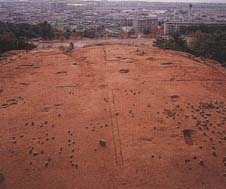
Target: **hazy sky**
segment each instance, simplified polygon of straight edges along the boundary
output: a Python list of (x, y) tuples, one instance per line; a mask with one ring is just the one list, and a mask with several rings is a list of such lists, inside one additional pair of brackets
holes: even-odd
[(191, 2), (195, 3), (193, 2), (202, 3), (226, 3), (226, 0), (145, 0), (143, 1), (158, 2), (183, 2), (187, 3)]
[[(111, 1), (142, 1), (157, 2), (178, 2), (191, 3), (189, 2), (194, 3), (226, 3), (226, 0), (108, 0)], [(0, 0), (0, 2), (2, 1), (6, 1), (4, 0)], [(25, 0), (20, 0), (23, 1)], [(11, 0), (7, 0), (9, 1)], [(60, 0), (62, 1), (64, 0)]]
[[(189, 2), (194, 3), (226, 3), (226, 0), (108, 0), (111, 1), (142, 1), (157, 2), (176, 2), (191, 3)], [(0, 0), (0, 2), (3, 1), (5, 0)], [(27, 1), (25, 0), (20, 0), (23, 1)], [(9, 1), (11, 0), (7, 0)], [(64, 0), (60, 0), (62, 1)]]
[[(137, 1), (142, 1), (157, 2), (180, 2), (191, 3), (189, 2), (196, 3), (194, 2), (199, 3), (226, 3), (226, 0), (139, 0)], [(122, 0), (117, 0), (120, 1)]]

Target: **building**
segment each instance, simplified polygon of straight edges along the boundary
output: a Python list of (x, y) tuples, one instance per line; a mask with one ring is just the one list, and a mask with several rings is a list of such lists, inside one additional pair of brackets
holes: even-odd
[(188, 21), (191, 22), (192, 20), (192, 9), (193, 5), (191, 4), (189, 4), (188, 13)]
[(164, 25), (164, 34), (166, 35), (178, 32), (181, 32), (181, 30), (188, 27), (197, 26), (205, 25), (208, 26), (215, 26), (219, 27), (226, 26), (226, 22), (165, 22)]
[(60, 13), (64, 11), (66, 9), (67, 5), (67, 3), (61, 2), (52, 2), (50, 5), (52, 10), (56, 13)]
[(139, 19), (134, 19), (133, 22), (133, 26), (136, 32), (139, 33), (143, 33), (147, 31), (150, 31), (151, 27), (156, 27), (158, 25), (158, 21), (157, 18), (137, 18)]

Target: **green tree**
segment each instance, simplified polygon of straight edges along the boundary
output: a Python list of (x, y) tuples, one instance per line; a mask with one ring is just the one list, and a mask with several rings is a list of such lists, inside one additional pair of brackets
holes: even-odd
[(12, 49), (17, 49), (18, 44), (17, 41), (16, 36), (9, 32), (7, 33), (5, 33), (0, 36), (0, 53), (2, 53), (6, 51), (8, 51)]

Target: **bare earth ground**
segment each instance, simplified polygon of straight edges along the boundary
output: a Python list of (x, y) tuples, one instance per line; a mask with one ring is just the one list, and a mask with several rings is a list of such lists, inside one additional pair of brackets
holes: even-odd
[(152, 46), (153, 43), (153, 39), (149, 38), (144, 38), (126, 39), (108, 38), (104, 39), (100, 38), (101, 39), (86, 39), (84, 38), (80, 40), (74, 39), (76, 40), (71, 39), (62, 41), (58, 40), (44, 41), (35, 41), (34, 43), (37, 47), (38, 48), (55, 48), (63, 46), (64, 47), (68, 47), (69, 43), (72, 42), (73, 42), (75, 48), (79, 48), (93, 45), (98, 44), (123, 44), (146, 45)]
[[(144, 46), (114, 45), (105, 45), (86, 48), (76, 49), (70, 54), (64, 54), (60, 49), (44, 49), (34, 50), (7, 64), (0, 65), (0, 171), (4, 177), (0, 185), (0, 189), (138, 189), (226, 189), (226, 72), (212, 63), (205, 64), (190, 58), (187, 54), (161, 50)], [(105, 139), (106, 147), (99, 145), (99, 139)]]

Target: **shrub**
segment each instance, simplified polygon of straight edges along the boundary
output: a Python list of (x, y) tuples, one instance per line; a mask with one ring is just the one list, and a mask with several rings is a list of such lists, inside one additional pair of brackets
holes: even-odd
[(154, 45), (164, 49), (169, 49), (179, 51), (187, 52), (191, 53), (196, 56), (204, 57), (206, 58), (213, 59), (219, 62), (224, 66), (226, 66), (226, 32), (224, 31), (217, 31), (208, 33), (204, 33), (200, 31), (193, 32), (191, 45), (188, 45), (186, 41), (182, 35), (178, 34), (178, 33), (173, 35), (168, 38), (158, 38), (154, 43)]

